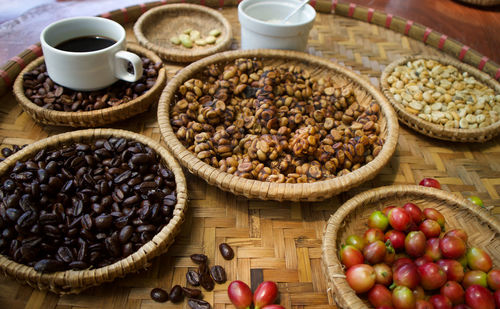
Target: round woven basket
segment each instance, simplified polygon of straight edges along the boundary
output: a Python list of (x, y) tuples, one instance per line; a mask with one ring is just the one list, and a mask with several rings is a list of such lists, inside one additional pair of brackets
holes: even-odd
[(166, 149), (151, 139), (139, 134), (127, 131), (114, 129), (89, 129), (60, 134), (33, 143), (12, 155), (0, 163), (0, 175), (9, 171), (17, 161), (24, 160), (32, 157), (42, 149), (60, 147), (71, 143), (91, 141), (102, 138), (117, 137), (140, 142), (152, 148), (160, 157), (164, 164), (170, 168), (175, 175), (177, 199), (172, 219), (153, 239), (145, 244), (138, 250), (129, 256), (110, 265), (100, 268), (77, 271), (73, 270), (51, 273), (38, 273), (34, 268), (15, 262), (0, 254), (0, 272), (15, 279), (20, 282), (41, 290), (48, 290), (54, 293), (62, 294), (79, 293), (87, 288), (111, 281), (118, 277), (122, 277), (129, 273), (141, 270), (148, 266), (153, 258), (165, 252), (173, 242), (175, 237), (179, 231), (186, 212), (187, 190), (186, 183), (182, 169), (177, 162)]
[[(96, 127), (122, 120), (127, 119), (133, 116), (144, 112), (158, 99), (166, 81), (166, 75), (165, 68), (161, 68), (158, 74), (156, 82), (152, 88), (142, 95), (126, 103), (107, 108), (90, 111), (68, 112), (52, 110), (38, 106), (25, 96), (23, 85), (23, 75), (28, 72), (33, 70), (44, 62), (44, 57), (42, 56), (33, 61), (28, 65), (24, 69), (17, 77), (14, 84), (13, 91), (16, 99), (23, 109), (28, 114), (37, 122), (48, 125), (60, 126), (83, 127)], [(154, 53), (136, 44), (128, 43), (127, 46), (129, 51), (148, 58), (154, 62), (161, 62), (162, 60)]]
[[(249, 51), (231, 51), (220, 53), (193, 63), (178, 73), (168, 84), (160, 98), (158, 109), (158, 121), (161, 132), (169, 149), (176, 157), (182, 165), (188, 168), (190, 172), (201, 177), (209, 183), (227, 191), (250, 198), (269, 200), (317, 201), (325, 199), (356, 186), (374, 177), (389, 160), (395, 150), (398, 137), (398, 126), (397, 119), (390, 105), (382, 94), (365, 79), (351, 71), (339, 65), (324, 59), (299, 52), (279, 50), (251, 50)], [(175, 94), (179, 86), (211, 64), (224, 64), (239, 58), (256, 58), (262, 60), (264, 66), (294, 65), (306, 68), (310, 73), (312, 77), (325, 76), (337, 76), (343, 79), (354, 83), (354, 92), (360, 104), (366, 106), (372, 101), (376, 101), (381, 107), (379, 123), (381, 130), (380, 136), (386, 139), (381, 151), (374, 160), (354, 171), (342, 176), (312, 183), (273, 183), (247, 179), (221, 171), (201, 161), (178, 140), (170, 124), (170, 106), (175, 103)]]
[[(232, 29), (230, 23), (222, 14), (215, 10), (204, 6), (192, 4), (169, 4), (152, 9), (148, 11), (140, 17), (134, 25), (134, 33), (140, 44), (155, 52), (167, 61), (180, 62), (192, 62), (210, 55), (230, 48), (232, 37)], [(206, 37), (211, 30), (216, 29), (220, 30), (221, 34), (217, 38), (216, 43), (212, 45), (198, 46), (194, 43), (192, 48), (187, 48), (181, 45), (175, 45), (170, 42), (170, 37), (177, 36), (187, 29), (198, 30), (202, 37)]]
[(480, 247), (487, 251), (493, 260), (493, 265), (500, 266), (500, 222), (490, 215), (488, 211), (471, 203), (471, 202), (446, 191), (414, 185), (399, 185), (382, 187), (361, 193), (344, 203), (330, 218), (324, 231), (322, 247), (322, 261), (328, 282), (328, 293), (340, 308), (372, 308), (368, 301), (360, 298), (348, 284), (344, 275), (344, 271), (338, 257), (339, 253), (339, 247), (344, 244), (347, 237), (354, 234), (362, 235), (364, 231), (368, 228), (367, 223), (369, 215), (375, 210), (382, 210), (385, 206), (394, 205), (401, 206), (408, 202), (416, 203), (421, 209), (430, 207), (438, 210), (446, 217), (445, 229), (460, 228), (466, 231), (468, 235), (468, 246), (475, 246)]
[(431, 59), (447, 65), (451, 65), (474, 76), (477, 80), (492, 88), (496, 94), (500, 94), (500, 83), (487, 74), (471, 66), (450, 58), (446, 58), (427, 56), (409, 56), (397, 60), (388, 65), (381, 74), (381, 88), (384, 94), (389, 100), (397, 113), (399, 120), (414, 130), (427, 136), (443, 140), (462, 142), (483, 142), (491, 139), (500, 133), (500, 121), (492, 124), (484, 128), (466, 129), (449, 128), (421, 119), (416, 115), (412, 114), (405, 109), (404, 105), (395, 100), (393, 94), (389, 91), (390, 86), (387, 80), (396, 67), (418, 59)]

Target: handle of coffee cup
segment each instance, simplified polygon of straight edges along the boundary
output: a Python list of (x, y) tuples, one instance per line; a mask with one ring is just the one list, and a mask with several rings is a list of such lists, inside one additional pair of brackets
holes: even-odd
[[(133, 53), (126, 51), (118, 51), (115, 55), (115, 77), (122, 80), (129, 82), (134, 82), (141, 78), (143, 73), (142, 61), (139, 56)], [(130, 73), (127, 71), (128, 63), (131, 63), (133, 68), (133, 73)]]

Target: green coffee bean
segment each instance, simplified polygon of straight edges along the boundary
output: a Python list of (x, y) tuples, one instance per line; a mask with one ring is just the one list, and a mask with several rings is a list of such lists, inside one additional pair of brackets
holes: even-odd
[(211, 36), (216, 37), (220, 35), (221, 33), (222, 32), (218, 29), (214, 29), (210, 31), (209, 34)]
[(170, 42), (173, 44), (178, 45), (181, 43), (180, 39), (177, 37), (175, 36), (170, 38)]

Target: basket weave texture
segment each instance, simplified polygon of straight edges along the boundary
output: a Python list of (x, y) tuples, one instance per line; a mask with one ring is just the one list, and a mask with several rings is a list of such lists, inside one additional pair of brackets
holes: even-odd
[[(28, 72), (33, 70), (44, 62), (44, 57), (42, 56), (33, 61), (20, 72), (14, 84), (13, 92), (17, 101), (27, 113), (36, 121), (42, 124), (58, 126), (83, 127), (96, 127), (123, 120), (144, 112), (158, 99), (166, 81), (166, 75), (165, 68), (161, 68), (158, 74), (156, 82), (151, 89), (142, 95), (126, 103), (107, 108), (90, 111), (68, 112), (52, 110), (38, 106), (25, 96), (23, 85), (23, 75)], [(136, 44), (128, 43), (128, 50), (141, 56), (145, 56), (154, 62), (161, 62), (161, 59), (154, 53)]]
[(401, 185), (376, 188), (356, 195), (341, 206), (330, 218), (324, 231), (322, 247), (322, 262), (328, 282), (328, 292), (340, 308), (373, 308), (370, 304), (356, 295), (354, 291), (348, 284), (344, 275), (344, 270), (338, 258), (340, 245), (344, 244), (347, 237), (354, 234), (361, 235), (367, 228), (368, 217), (375, 210), (382, 210), (385, 206), (394, 205), (401, 206), (408, 202), (414, 203), (422, 209), (430, 207), (438, 210), (446, 217), (445, 229), (459, 228), (465, 230), (468, 235), (468, 246), (476, 246), (484, 249), (489, 253), (494, 265), (498, 267), (500, 263), (500, 223), (484, 209), (473, 204), (467, 200), (456, 196), (446, 191), (414, 185)]
[(54, 293), (63, 294), (71, 294), (78, 293), (90, 287), (99, 285), (105, 282), (109, 282), (118, 277), (122, 277), (129, 273), (138, 271), (148, 266), (153, 258), (165, 252), (173, 242), (185, 217), (187, 197), (187, 187), (182, 169), (166, 149), (151, 139), (139, 134), (123, 130), (111, 129), (89, 129), (60, 134), (35, 142), (9, 157), (0, 163), (0, 176), (8, 171), (18, 162), (32, 157), (42, 149), (58, 147), (76, 142), (85, 142), (102, 138), (115, 137), (138, 141), (152, 148), (160, 157), (163, 162), (171, 169), (175, 176), (177, 197), (177, 202), (175, 206), (172, 219), (152, 240), (143, 245), (140, 249), (129, 256), (110, 265), (100, 268), (77, 271), (73, 270), (51, 273), (38, 273), (34, 268), (15, 262), (0, 254), (0, 272), (15, 279), (20, 282), (41, 290), (48, 290)]
[(388, 65), (381, 74), (381, 89), (394, 108), (398, 116), (399, 120), (414, 130), (420, 133), (437, 139), (461, 142), (483, 142), (491, 139), (500, 133), (500, 121), (496, 122), (485, 128), (467, 129), (448, 128), (424, 120), (415, 115), (408, 112), (403, 105), (395, 100), (393, 95), (389, 90), (390, 86), (387, 79), (397, 66), (404, 65), (408, 62), (420, 59), (431, 59), (447, 65), (454, 65), (458, 70), (467, 72), (473, 76), (479, 81), (492, 88), (496, 94), (500, 94), (500, 83), (487, 74), (471, 66), (453, 59), (443, 57), (423, 56), (408, 56), (397, 60)]
[[(374, 177), (389, 160), (395, 150), (398, 137), (398, 126), (395, 114), (385, 97), (365, 79), (351, 71), (339, 65), (321, 58), (298, 52), (278, 50), (252, 50), (250, 51), (230, 51), (217, 54), (194, 63), (183, 69), (169, 82), (160, 99), (158, 109), (158, 121), (161, 132), (169, 149), (176, 157), (182, 165), (188, 168), (190, 172), (201, 177), (210, 184), (215, 185), (224, 190), (250, 198), (269, 200), (315, 201), (322, 200), (354, 187)], [(381, 131), (380, 135), (385, 139), (385, 143), (381, 151), (375, 159), (358, 169), (343, 176), (317, 182), (296, 184), (288, 183), (273, 183), (247, 179), (223, 172), (201, 161), (178, 140), (171, 126), (169, 117), (171, 104), (175, 104), (175, 95), (179, 86), (189, 79), (195, 76), (207, 66), (215, 63), (224, 64), (241, 57), (246, 58), (257, 58), (262, 60), (264, 66), (296, 65), (305, 68), (310, 72), (312, 77), (323, 76), (335, 76), (347, 82), (354, 82), (354, 92), (360, 104), (366, 106), (375, 100), (381, 107), (381, 115), (379, 121)]]
[[(230, 24), (226, 18), (220, 13), (213, 9), (204, 6), (192, 4), (169, 4), (152, 9), (141, 16), (134, 25), (134, 33), (140, 44), (155, 52), (167, 61), (182, 62), (192, 62), (215, 53), (228, 49), (230, 47), (232, 39), (232, 29)], [(208, 44), (204, 46), (198, 46), (194, 44), (192, 48), (186, 48), (181, 45), (175, 45), (170, 42), (170, 38), (177, 35), (188, 29), (196, 30), (200, 31), (202, 37), (208, 36), (208, 32), (215, 28), (221, 31), (215, 44)]]

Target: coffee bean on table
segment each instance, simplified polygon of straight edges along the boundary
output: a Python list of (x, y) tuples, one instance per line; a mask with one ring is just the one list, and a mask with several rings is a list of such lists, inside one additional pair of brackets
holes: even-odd
[(211, 307), (210, 303), (207, 302), (203, 300), (197, 299), (189, 299), (188, 302), (189, 307), (193, 309), (210, 309)]
[(234, 252), (232, 248), (226, 243), (222, 243), (219, 245), (219, 249), (223, 258), (227, 260), (230, 260), (234, 258)]
[(182, 287), (179, 285), (175, 285), (171, 290), (169, 296), (170, 300), (174, 303), (180, 302), (183, 300), (184, 296)]
[(197, 289), (193, 289), (185, 287), (182, 287), (183, 292), (185, 297), (192, 298), (201, 298), (202, 293), (201, 290)]
[(189, 284), (193, 286), (199, 286), (200, 284), (200, 276), (198, 272), (191, 270), (186, 273), (186, 279)]
[(210, 272), (211, 276), (216, 283), (221, 284), (222, 284), (227, 281), (226, 273), (223, 267), (219, 265), (216, 265), (211, 267)]
[(169, 296), (167, 292), (164, 290), (160, 288), (155, 288), (153, 289), (152, 289), (150, 294), (152, 299), (157, 302), (165, 302), (169, 300)]
[(212, 291), (214, 288), (215, 284), (208, 270), (200, 274), (200, 284), (204, 289), (208, 291)]
[[(128, 256), (154, 237), (173, 217), (174, 204), (170, 205), (172, 200), (176, 201), (175, 180), (174, 174), (166, 168), (152, 149), (138, 142), (112, 137), (91, 142), (64, 145), (57, 149), (43, 149), (24, 162), (18, 162), (0, 178), (0, 196), (2, 200), (0, 207), (0, 253), (17, 262), (33, 267), (40, 272), (52, 272), (73, 269), (79, 270), (106, 266)], [(153, 183), (146, 192), (139, 185), (144, 183)], [(147, 156), (148, 160), (139, 159), (131, 160), (134, 155)], [(130, 184), (128, 179), (136, 179), (134, 184)], [(21, 147), (13, 147), (13, 152), (18, 151)], [(116, 180), (117, 175), (122, 175), (120, 179)], [(172, 185), (158, 185), (168, 183)]]
[(207, 263), (207, 256), (203, 254), (192, 254), (190, 257), (193, 262), (197, 264)]

